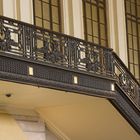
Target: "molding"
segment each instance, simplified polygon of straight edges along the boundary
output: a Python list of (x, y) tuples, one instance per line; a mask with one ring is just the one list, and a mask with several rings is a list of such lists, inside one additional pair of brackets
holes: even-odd
[(70, 140), (70, 138), (64, 134), (61, 130), (52, 123), (49, 119), (45, 118), (43, 119), (43, 117), (41, 118), (44, 120), (47, 126), (47, 127), (54, 135), (63, 140)]
[[(69, 69), (65, 69), (55, 66), (54, 67), (50, 65), (44, 65), (40, 63), (29, 62), (29, 61), (13, 58), (15, 59), (8, 57), (4, 56), (0, 56), (0, 66), (1, 64), (0, 71), (0, 79), (3, 80), (9, 81), (26, 84), (43, 87), (47, 87), (49, 88), (62, 90), (68, 92), (75, 92), (81, 94), (106, 98), (115, 98), (115, 93), (111, 88), (113, 83), (114, 85), (115, 81), (115, 80), (110, 78), (106, 78), (99, 76), (92, 75), (76, 70), (76, 71)], [(29, 66), (33, 68), (34, 73), (31, 77), (28, 72), (28, 68)], [(74, 85), (74, 80), (73, 78), (75, 75), (78, 79), (78, 83)]]
[(34, 23), (33, 18), (33, 5), (32, 1), (34, 0), (20, 0), (20, 17), (21, 21), (23, 21), (27, 23), (33, 24)]
[(73, 19), (74, 31), (74, 36), (82, 39), (84, 38), (84, 32), (83, 23), (83, 19), (82, 4), (82, 0), (72, 0), (73, 15)]
[(116, 52), (118, 52), (117, 48), (116, 39), (116, 34), (115, 30), (116, 26), (115, 20), (116, 20), (115, 14), (115, 10), (116, 6), (114, 9), (114, 1), (112, 0), (108, 0), (106, 5), (107, 7), (107, 15), (108, 23), (108, 27), (109, 31), (108, 29), (109, 37), (108, 36), (109, 40), (109, 46)]
[(109, 98), (114, 99), (116, 95), (114, 91), (109, 91), (97, 89), (90, 88), (82, 86), (81, 86), (70, 84), (59, 82), (54, 81), (50, 80), (43, 79), (32, 77), (20, 75), (10, 73), (0, 72), (0, 79), (6, 81), (4, 80), (8, 81), (18, 83), (26, 84), (35, 86), (40, 87), (44, 87), (45, 89), (45, 87), (68, 92), (69, 95), (71, 91), (72, 92), (76, 92), (75, 93), (87, 95), (92, 96), (100, 97), (105, 98)]
[(0, 113), (10, 114), (11, 115), (16, 117), (14, 118), (23, 118), (20, 116), (23, 116), (29, 118), (35, 118), (33, 119), (38, 118), (38, 114), (34, 109), (30, 109), (20, 108), (16, 106), (10, 105), (0, 104)]
[(116, 6), (117, 10), (116, 8), (117, 12), (116, 10), (117, 14), (116, 16), (117, 18), (117, 26), (118, 38), (117, 43), (118, 41), (119, 52), (119, 56), (126, 66), (128, 65), (127, 50), (127, 43), (126, 34), (126, 30), (125, 15), (125, 11), (124, 7), (125, 8), (124, 4), (124, 0), (116, 0), (115, 2)]
[(3, 15), (14, 19), (17, 19), (17, 13), (16, 4), (16, 0), (9, 0), (11, 1), (7, 0), (3, 0)]
[(71, 72), (82, 74), (95, 77), (103, 79), (109, 80), (115, 83), (116, 81), (115, 77), (111, 76), (110, 77), (105, 75), (96, 74), (96, 73), (89, 72), (82, 70), (79, 69), (79, 70), (73, 68), (63, 67), (64, 66), (48, 63), (44, 63), (44, 62), (32, 59), (28, 59), (23, 57), (18, 57), (18, 55), (16, 56), (17, 55), (13, 55), (9, 53), (8, 52), (8, 56), (7, 53), (0, 52), (0, 58), (3, 57), (11, 59), (13, 59), (13, 61), (15, 60), (22, 61), (29, 64), (35, 64), (39, 65), (53, 68), (58, 69), (65, 70)]

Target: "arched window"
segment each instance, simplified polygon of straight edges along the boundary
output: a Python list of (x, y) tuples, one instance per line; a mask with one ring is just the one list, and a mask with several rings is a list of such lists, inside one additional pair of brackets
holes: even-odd
[(130, 70), (139, 82), (140, 82), (140, 0), (125, 0), (125, 6), (126, 22), (127, 39), (128, 56), (128, 65)]
[(84, 18), (83, 16), (84, 22), (84, 31), (85, 39), (88, 41), (98, 44), (102, 46), (108, 47), (107, 34), (107, 30), (106, 13), (106, 1), (104, 0), (83, 0), (83, 12)]
[(60, 0), (33, 0), (34, 10), (34, 21), (35, 25), (48, 29), (58, 32), (61, 32), (61, 19)]

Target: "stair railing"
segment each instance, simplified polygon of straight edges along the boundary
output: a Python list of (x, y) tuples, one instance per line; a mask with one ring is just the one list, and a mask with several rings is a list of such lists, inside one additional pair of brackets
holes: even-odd
[(113, 56), (114, 70), (115, 73), (114, 73), (117, 80), (117, 84), (125, 94), (132, 102), (137, 108), (139, 111), (140, 109), (140, 84), (138, 82), (128, 69), (122, 61), (116, 54), (116, 53), (113, 52)]

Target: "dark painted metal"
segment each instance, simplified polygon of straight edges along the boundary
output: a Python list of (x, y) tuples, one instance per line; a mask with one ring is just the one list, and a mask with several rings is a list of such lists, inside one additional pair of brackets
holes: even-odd
[(40, 28), (20, 22), (3, 17), (0, 17), (0, 51), (7, 54), (12, 54), (18, 57), (24, 57), (27, 59), (32, 59), (36, 61), (43, 61), (41, 62), (57, 65), (64, 67), (69, 67), (67, 68), (73, 69), (87, 71), (91, 73), (95, 73), (107, 77), (113, 77), (112, 52), (112, 50), (110, 49), (105, 48), (95, 44), (89, 43), (85, 41), (68, 36), (59, 33), (59, 34), (51, 31)]
[(127, 97), (131, 100), (138, 110), (140, 111), (140, 85), (133, 75), (132, 75), (128, 69), (119, 57), (114, 53), (113, 52), (114, 65), (114, 69), (115, 75), (117, 79), (117, 83), (123, 91)]
[[(0, 54), (0, 79), (3, 80), (13, 81), (16, 82), (30, 84), (41, 87), (48, 87), (50, 88), (62, 90), (68, 92), (75, 92), (79, 93), (93, 96), (109, 98), (114, 99), (115, 97), (115, 92), (111, 90), (111, 86), (115, 81), (111, 79), (105, 79), (105, 78), (94, 75), (89, 75), (85, 73), (81, 73), (80, 71), (75, 71), (77, 70), (72, 71), (69, 69), (57, 67), (52, 66), (30, 60), (27, 61), (26, 57), (21, 59), (10, 56), (7, 57), (6, 55)], [(28, 67), (32, 67), (33, 69), (33, 73), (35, 73), (31, 76), (30, 76), (28, 71)], [(78, 81), (77, 85), (74, 83), (74, 79), (72, 78), (77, 75)]]

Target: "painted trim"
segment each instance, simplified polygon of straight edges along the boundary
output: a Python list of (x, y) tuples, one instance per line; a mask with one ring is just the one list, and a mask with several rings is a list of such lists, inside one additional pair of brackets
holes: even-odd
[(23, 21), (27, 23), (33, 24), (33, 4), (32, 0), (20, 0), (20, 13), (21, 21)]
[(84, 39), (84, 30), (83, 17), (82, 4), (82, 0), (72, 0), (73, 13), (73, 17), (74, 31), (74, 37), (75, 37), (79, 38)]
[(17, 15), (16, 6), (16, 0), (3, 0), (3, 15), (7, 17), (14, 18), (12, 19), (17, 19)]
[(126, 28), (125, 15), (125, 11), (124, 0), (116, 0), (118, 1), (114, 1), (116, 5), (117, 9), (117, 17), (116, 15), (117, 19), (117, 23), (118, 37), (118, 42), (119, 54), (118, 54), (119, 56), (126, 66), (128, 66), (128, 62), (127, 51), (127, 45), (126, 32)]

